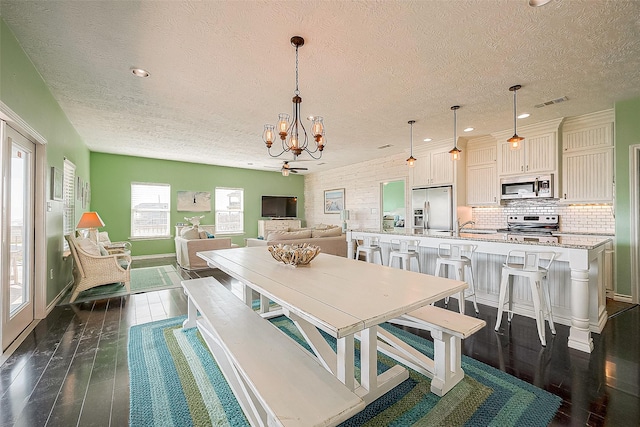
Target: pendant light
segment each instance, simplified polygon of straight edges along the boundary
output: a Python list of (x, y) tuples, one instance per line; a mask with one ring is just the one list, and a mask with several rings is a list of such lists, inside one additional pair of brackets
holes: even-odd
[(413, 131), (413, 125), (415, 122), (415, 120), (411, 120), (407, 122), (410, 124), (411, 129), (410, 150), (410, 157), (406, 160), (407, 162), (407, 166), (410, 167), (414, 167), (415, 163), (417, 159), (413, 157), (412, 153), (413, 139), (413, 134), (412, 129)]
[(514, 85), (508, 89), (513, 92), (514, 98), (514, 135), (506, 141), (510, 143), (509, 144), (511, 150), (519, 150), (521, 146), (520, 142), (525, 138), (517, 135), (516, 127), (517, 115), (517, 100), (516, 96), (517, 90), (521, 89), (521, 85)]
[(457, 122), (456, 111), (461, 107), (456, 105), (451, 107), (451, 111), (452, 109), (454, 113), (454, 148), (448, 152), (451, 154), (451, 161), (455, 161), (459, 160), (461, 151), (457, 147)]

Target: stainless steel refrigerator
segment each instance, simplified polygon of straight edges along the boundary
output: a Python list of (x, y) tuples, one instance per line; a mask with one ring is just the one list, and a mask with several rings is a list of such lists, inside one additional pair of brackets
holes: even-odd
[(426, 230), (450, 231), (453, 230), (453, 217), (452, 213), (453, 205), (452, 186), (443, 186), (441, 187), (415, 188), (412, 191), (412, 224), (413, 234), (422, 234)]

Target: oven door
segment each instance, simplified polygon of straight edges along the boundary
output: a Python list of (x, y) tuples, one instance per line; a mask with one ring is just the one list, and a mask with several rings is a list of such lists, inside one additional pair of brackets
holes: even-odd
[(501, 179), (501, 199), (504, 200), (526, 198), (535, 198), (536, 196), (537, 187), (535, 178), (530, 180), (523, 180)]

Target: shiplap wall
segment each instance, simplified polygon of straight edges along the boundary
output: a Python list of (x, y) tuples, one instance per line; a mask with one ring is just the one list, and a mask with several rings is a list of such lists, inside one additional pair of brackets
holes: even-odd
[[(336, 214), (323, 214), (324, 191), (339, 188), (345, 188), (345, 206), (350, 212), (349, 229), (380, 229), (381, 223), (380, 201), (381, 193), (380, 186), (382, 182), (404, 179), (406, 183), (406, 201), (410, 204), (410, 191), (408, 184), (409, 169), (406, 165), (406, 153), (369, 161), (358, 163), (351, 166), (333, 169), (325, 172), (313, 173), (305, 176), (305, 215), (308, 227), (323, 224), (341, 225), (340, 215)], [(560, 204), (558, 200), (527, 200), (525, 201), (511, 201), (501, 207), (477, 208), (472, 209), (472, 216), (477, 228), (486, 228), (493, 229), (506, 227), (506, 219), (508, 215), (519, 214), (556, 214), (560, 216), (560, 230), (564, 232), (614, 234), (615, 222), (612, 205), (590, 205), (572, 206)]]

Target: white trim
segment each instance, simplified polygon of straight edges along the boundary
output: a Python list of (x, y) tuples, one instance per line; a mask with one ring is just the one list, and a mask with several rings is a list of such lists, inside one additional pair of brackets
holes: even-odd
[[(46, 185), (48, 173), (46, 158), (46, 148), (47, 140), (9, 107), (4, 102), (0, 101), (0, 118), (28, 139), (35, 144), (35, 154), (34, 225), (35, 240), (34, 247), (34, 259), (47, 260), (47, 256), (46, 201)], [(47, 263), (34, 262), (34, 320), (26, 330), (22, 332), (6, 351), (0, 354), (0, 361), (4, 362), (5, 358), (18, 347), (33, 329), (39, 320), (46, 317)], [(0, 321), (0, 343), (2, 332), (2, 326)]]
[(167, 253), (165, 254), (160, 254), (142, 255), (132, 256), (132, 260), (138, 260), (153, 259), (177, 257), (175, 253)]
[(636, 144), (629, 147), (630, 169), (629, 177), (630, 181), (630, 210), (631, 208), (630, 225), (631, 237), (630, 242), (631, 292), (631, 302), (635, 303), (639, 303), (640, 285), (640, 281), (638, 278), (640, 271), (639, 261), (640, 263), (640, 228), (638, 224), (640, 220), (640, 198), (638, 193), (640, 190), (640, 144)]
[(613, 298), (614, 300), (619, 302), (634, 303), (631, 296), (614, 293)]

